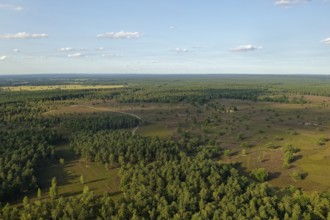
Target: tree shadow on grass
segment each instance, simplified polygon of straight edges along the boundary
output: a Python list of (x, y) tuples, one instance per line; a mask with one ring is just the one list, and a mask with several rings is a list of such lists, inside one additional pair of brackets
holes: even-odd
[(97, 182), (102, 181), (107, 179), (105, 178), (100, 178), (102, 179), (98, 179), (86, 182), (86, 184), (94, 183)]
[[(44, 166), (40, 169), (38, 177), (39, 183), (39, 187), (43, 189), (47, 189), (50, 187), (52, 178), (56, 177), (57, 183), (58, 186), (70, 184), (72, 181), (78, 178), (78, 175), (73, 174), (69, 172), (66, 168), (73, 166), (74, 162), (75, 164), (79, 158), (75, 154), (72, 150), (65, 146), (61, 146), (57, 148), (55, 152), (56, 158), (47, 162)], [(64, 164), (60, 164), (59, 161), (60, 158), (64, 159)]]
[(303, 156), (301, 155), (295, 155), (292, 160), (292, 162), (295, 162), (303, 158)]
[(232, 164), (234, 168), (238, 170), (239, 174), (246, 176), (250, 176), (250, 172), (246, 169), (248, 168), (243, 167), (241, 162), (237, 162)]
[(268, 181), (278, 178), (281, 174), (281, 172), (269, 172), (268, 177)]
[(65, 197), (73, 196), (78, 195), (80, 195), (81, 194), (83, 190), (79, 191), (73, 192), (68, 192), (60, 195), (60, 196)]
[[(78, 178), (78, 176), (70, 173), (66, 170), (66, 167), (70, 166), (77, 161), (77, 156), (68, 148), (60, 147), (64, 148), (59, 150), (56, 149), (56, 158), (47, 160), (36, 170), (37, 176), (37, 185), (41, 190), (43, 195), (48, 195), (48, 192), (51, 185), (51, 180), (56, 177), (58, 187), (59, 186), (70, 184), (74, 180)], [(30, 198), (35, 198), (37, 193), (35, 188), (35, 190), (31, 190), (26, 192), (21, 193), (16, 196), (11, 197), (8, 201), (12, 204), (20, 204), (24, 196), (28, 196)], [(59, 158), (64, 158), (64, 163), (63, 165), (59, 163)]]
[(110, 196), (114, 196), (119, 195), (123, 193), (122, 191), (117, 191), (115, 192), (111, 192), (107, 194)]
[(308, 174), (308, 172), (302, 172), (301, 175), (302, 180), (305, 180), (303, 179), (307, 178)]
[(267, 158), (263, 159), (259, 162), (265, 163), (263, 162), (266, 162), (270, 160)]

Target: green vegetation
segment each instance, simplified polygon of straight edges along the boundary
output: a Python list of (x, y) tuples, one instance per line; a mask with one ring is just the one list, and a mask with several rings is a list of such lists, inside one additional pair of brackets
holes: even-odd
[(330, 214), (330, 177), (326, 174), (329, 166), (330, 148), (327, 136), (330, 128), (328, 77), (318, 76), (243, 76), (239, 75), (189, 76), (105, 76), (71, 76), (45, 78), (41, 75), (29, 78), (17, 77), (0, 79), (0, 184), (0, 219), (305, 219), (328, 219)]
[(292, 174), (292, 178), (295, 180), (302, 180), (303, 178), (303, 173), (299, 171), (295, 170), (294, 170)]
[(135, 117), (128, 115), (117, 115), (111, 114), (113, 115), (101, 115), (81, 116), (77, 118), (73, 116), (62, 119), (63, 123), (62, 122), (63, 126), (75, 132), (83, 130), (84, 131), (89, 131), (96, 132), (101, 130), (105, 130), (125, 128), (137, 127), (140, 121)]
[(260, 182), (264, 182), (266, 181), (268, 177), (268, 172), (264, 169), (266, 168), (261, 168), (253, 170), (252, 169), (251, 173), (254, 178), (258, 181)]
[(283, 167), (288, 168), (290, 167), (290, 165), (293, 161), (294, 157), (294, 153), (296, 153), (300, 150), (298, 148), (294, 148), (293, 146), (289, 144), (290, 145), (285, 146), (284, 151), (284, 160)]

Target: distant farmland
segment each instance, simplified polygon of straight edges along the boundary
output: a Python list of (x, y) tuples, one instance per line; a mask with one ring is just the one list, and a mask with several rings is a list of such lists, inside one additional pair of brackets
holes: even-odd
[(125, 86), (121, 85), (84, 85), (71, 84), (67, 85), (54, 85), (46, 86), (42, 85), (38, 86), (10, 86), (0, 87), (0, 90), (7, 91), (36, 91), (55, 90), (78, 90), (97, 89), (109, 89), (122, 88)]

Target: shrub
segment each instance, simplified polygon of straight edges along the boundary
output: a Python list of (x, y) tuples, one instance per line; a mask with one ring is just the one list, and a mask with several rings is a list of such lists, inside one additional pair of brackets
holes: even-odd
[(297, 181), (302, 180), (304, 175), (303, 172), (296, 170), (294, 170), (291, 176), (292, 176), (293, 179)]
[(255, 169), (251, 171), (251, 174), (256, 180), (260, 182), (264, 182), (266, 181), (268, 177), (268, 173), (266, 169), (264, 168), (258, 168), (260, 169)]
[(224, 156), (227, 157), (228, 157), (232, 154), (231, 153), (230, 149), (226, 149), (224, 152)]

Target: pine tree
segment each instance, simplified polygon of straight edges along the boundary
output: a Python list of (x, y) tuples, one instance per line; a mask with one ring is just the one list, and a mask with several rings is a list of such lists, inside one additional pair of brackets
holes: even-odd
[(51, 182), (51, 186), (49, 190), (49, 195), (52, 200), (56, 198), (58, 194), (57, 185), (56, 177), (54, 177)]
[(80, 179), (81, 184), (85, 184), (85, 179), (83, 175), (82, 176), (81, 174)]
[(39, 188), (38, 187), (37, 194), (37, 198), (40, 199), (42, 195), (41, 189)]

